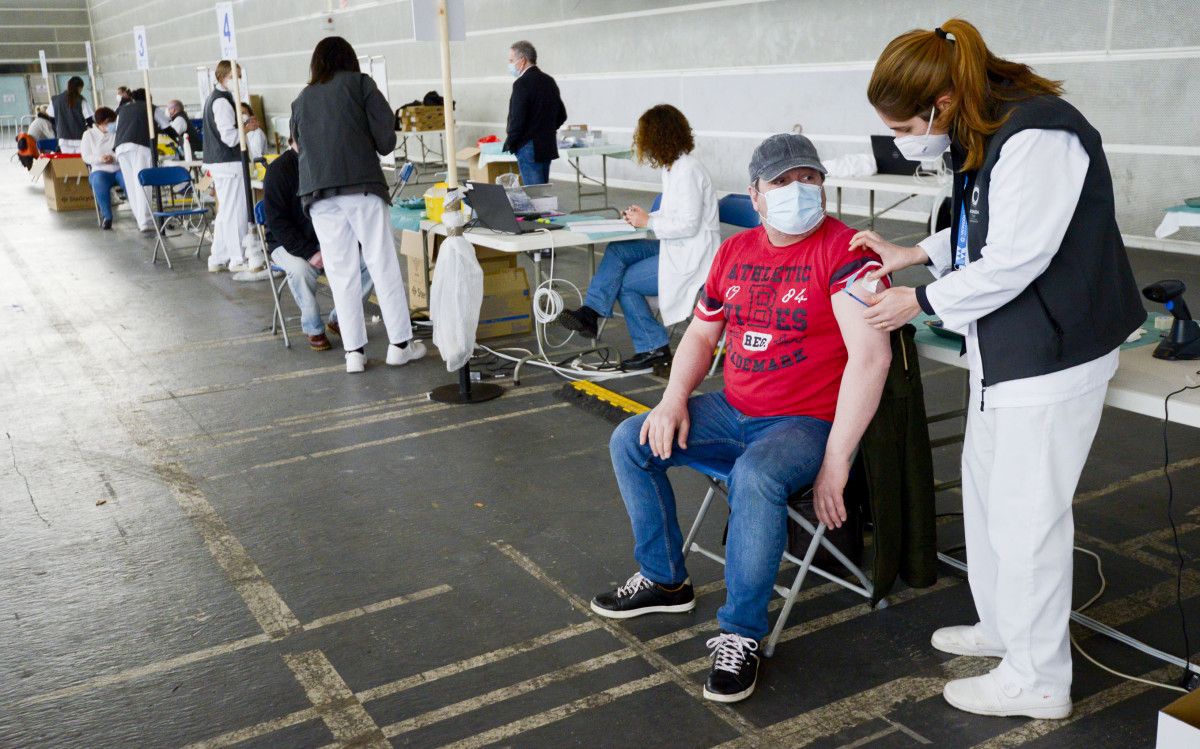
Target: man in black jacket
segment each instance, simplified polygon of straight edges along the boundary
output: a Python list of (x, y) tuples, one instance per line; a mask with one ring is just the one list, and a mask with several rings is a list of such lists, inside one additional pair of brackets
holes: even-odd
[(535, 48), (527, 41), (517, 41), (510, 47), (508, 70), (517, 79), (514, 83), (510, 101), (504, 150), (516, 155), (522, 182), (527, 185), (548, 183), (550, 162), (558, 157), (557, 142), (557, 130), (565, 123), (567, 116), (556, 82), (536, 66), (537, 56)]
[[(316, 296), (317, 277), (324, 271), (319, 242), (311, 221), (303, 208), (298, 194), (299, 178), (298, 156), (289, 137), (289, 148), (268, 166), (263, 182), (267, 245), (271, 250), (271, 262), (285, 271), (289, 287), (301, 312), (301, 326), (309, 341), (310, 348), (316, 351), (331, 349), (321, 318), (321, 311)], [(372, 291), (372, 281), (364, 264), (361, 269), (364, 300)], [(339, 333), (335, 310), (329, 314), (329, 330), (335, 334)]]

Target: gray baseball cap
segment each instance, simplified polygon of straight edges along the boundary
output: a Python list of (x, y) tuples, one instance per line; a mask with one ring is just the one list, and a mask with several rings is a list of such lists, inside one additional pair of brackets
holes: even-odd
[(751, 183), (760, 178), (770, 181), (789, 170), (799, 167), (808, 167), (819, 171), (823, 176), (827, 173), (821, 162), (815, 147), (809, 139), (799, 134), (775, 134), (763, 141), (755, 150), (749, 163), (749, 174)]

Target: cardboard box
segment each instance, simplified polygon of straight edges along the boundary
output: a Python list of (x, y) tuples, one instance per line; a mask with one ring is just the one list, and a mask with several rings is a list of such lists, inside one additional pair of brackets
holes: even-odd
[(459, 150), (456, 155), (458, 163), (467, 162), (470, 181), (494, 184), (497, 177), (507, 173), (519, 174), (519, 169), (516, 161), (491, 162), (481, 167), (480, 162), (481, 150), (477, 147), (467, 147)]
[(437, 131), (445, 128), (445, 119), (444, 106), (409, 105), (401, 109), (397, 118), (400, 131)]
[(1183, 696), (1161, 710), (1159, 714), (1156, 749), (1193, 749), (1200, 745), (1200, 689)]
[[(427, 289), (431, 276), (426, 276), (419, 232), (404, 230), (401, 236), (400, 253), (404, 257), (406, 269), (407, 292), (410, 309), (427, 309), (429, 304)], [(502, 252), (476, 246), (476, 255), (485, 274), (516, 268), (517, 263), (515, 254)], [(429, 260), (431, 273), (444, 237), (430, 234)]]
[(477, 341), (512, 335), (529, 334), (532, 330), (532, 311), (529, 284), (525, 270), (521, 268), (510, 268), (495, 272), (484, 272), (484, 293), (476, 335)]
[(94, 198), (88, 178), (87, 165), (79, 158), (48, 158), (43, 156), (37, 159), (31, 170), (31, 178), (42, 177), (47, 204), (53, 211), (95, 210)]

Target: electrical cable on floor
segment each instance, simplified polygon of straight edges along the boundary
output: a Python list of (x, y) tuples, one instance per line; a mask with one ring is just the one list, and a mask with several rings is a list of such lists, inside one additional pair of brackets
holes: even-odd
[[(1162, 432), (1164, 456), (1163, 471), (1168, 486), (1167, 515), (1172, 532), (1173, 543), (1178, 562), (1176, 586), (1176, 602), (1180, 617), (1184, 648), (1182, 659), (1190, 666), (1191, 651), (1185, 611), (1183, 605), (1182, 584), (1185, 561), (1182, 551), (1177, 528), (1173, 515), (1174, 490), (1169, 470), (1170, 465), (1168, 436), (1169, 414), (1169, 401), (1173, 396), (1200, 387), (1190, 375), (1187, 379), (1189, 384), (1166, 395), (1164, 399), (1164, 413), (1162, 425)], [(1191, 668), (1185, 668), (1182, 683), (1186, 684), (1192, 676)]]

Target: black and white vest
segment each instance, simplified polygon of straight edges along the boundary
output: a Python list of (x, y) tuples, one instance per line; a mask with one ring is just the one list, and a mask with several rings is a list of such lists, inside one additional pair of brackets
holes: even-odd
[(85, 118), (83, 114), (82, 106), (83, 98), (78, 98), (73, 108), (68, 104), (68, 92), (63, 92), (52, 97), (54, 112), (54, 121), (56, 137), (61, 140), (81, 140), (86, 126)]
[(226, 145), (221, 139), (213, 114), (213, 106), (217, 99), (226, 99), (234, 111), (234, 117), (238, 116), (238, 108), (231, 93), (213, 88), (205, 104), (203, 115), (203, 146), (204, 164), (210, 164), (240, 162), (242, 157), (239, 148)]
[[(991, 175), (1006, 140), (1024, 129), (1060, 129), (1075, 133), (1089, 157), (1089, 166), (1075, 211), (1061, 244), (1047, 269), (1014, 299), (976, 322), (985, 387), (1007, 381), (1057, 372), (1098, 359), (1115, 349), (1147, 319), (1116, 220), (1113, 183), (1099, 133), (1074, 106), (1056, 96), (1040, 96), (1003, 105), (1008, 117), (1000, 129), (986, 141), (985, 161), (977, 171), (955, 179), (952, 215), (957, 217), (966, 201), (969, 258), (973, 263), (982, 257), (989, 225), (988, 199)], [(957, 148), (951, 152), (958, 175), (965, 154)], [(951, 248), (958, 244), (959, 221), (952, 222)]]
[(146, 102), (130, 100), (121, 105), (117, 110), (116, 134), (114, 140), (114, 149), (126, 143), (131, 143), (151, 149), (151, 142), (147, 121)]

